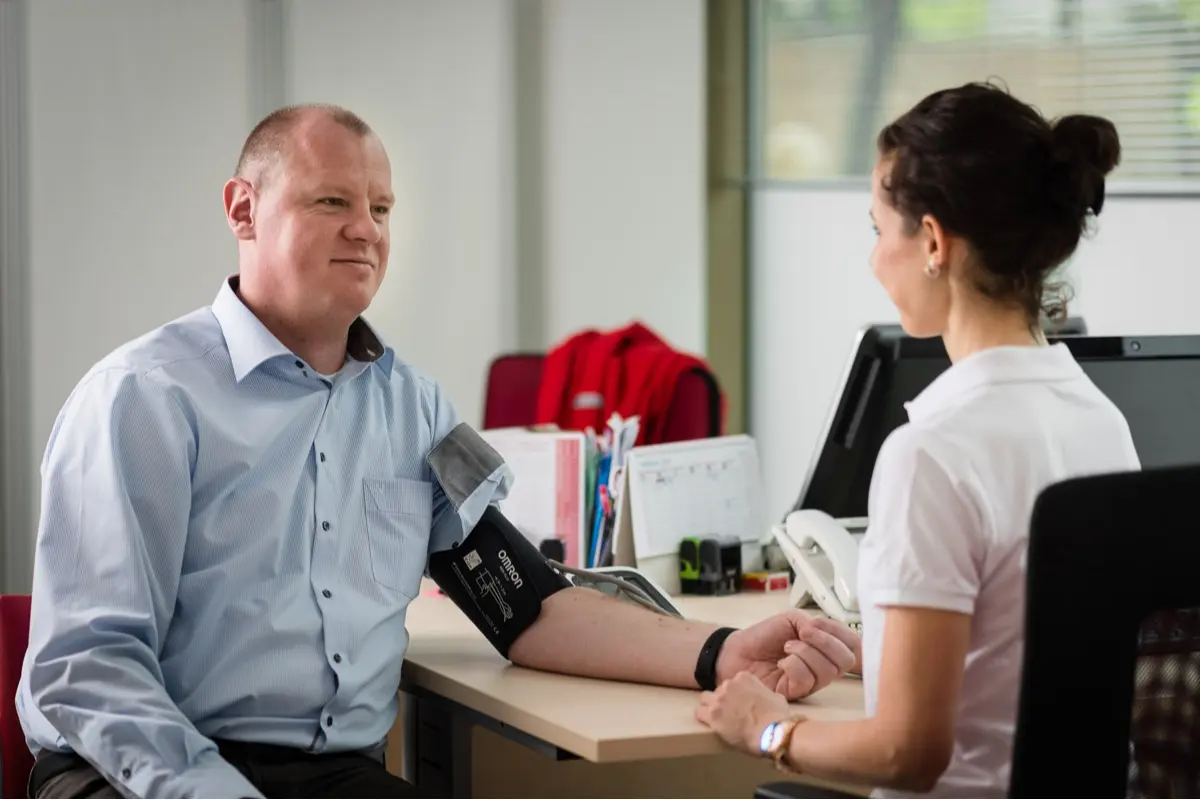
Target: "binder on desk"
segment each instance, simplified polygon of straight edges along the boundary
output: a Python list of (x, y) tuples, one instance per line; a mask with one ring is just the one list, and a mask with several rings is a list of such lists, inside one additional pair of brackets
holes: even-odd
[(679, 547), (684, 537), (711, 537), (742, 542), (744, 569), (756, 569), (762, 560), (757, 543), (765, 530), (764, 492), (755, 440), (745, 435), (729, 436), (633, 448), (627, 456), (621, 482), (613, 534), (613, 563), (638, 568), (672, 595), (680, 592)]
[(579, 568), (586, 567), (587, 550), (586, 527), (588, 501), (586, 494), (588, 457), (584, 433), (560, 431), (533, 431), (523, 428), (481, 430), (481, 435), (506, 461), (514, 473), (514, 481), (508, 497), (499, 504), (503, 514), (537, 546), (546, 539), (557, 538), (563, 542), (564, 565)]
[(593, 499), (593, 511), (589, 516), (591, 531), (587, 562), (588, 568), (612, 566), (613, 532), (615, 517), (626, 455), (632, 448), (640, 428), (640, 419), (636, 416), (626, 419), (615, 413), (610, 416), (603, 434), (596, 437), (596, 473), (593, 477), (589, 472), (589, 497)]

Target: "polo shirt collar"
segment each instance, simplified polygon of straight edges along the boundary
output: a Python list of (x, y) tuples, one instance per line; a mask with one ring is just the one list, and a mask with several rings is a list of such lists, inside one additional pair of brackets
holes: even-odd
[(984, 387), (1003, 384), (1074, 380), (1085, 375), (1066, 345), (1060, 342), (1049, 346), (1008, 346), (991, 348), (977, 352), (955, 364), (941, 374), (913, 400), (905, 404), (910, 420), (919, 420), (958, 406), (965, 395)]
[[(240, 381), (268, 360), (280, 356), (297, 357), (273, 335), (242, 301), (237, 293), (239, 277), (234, 274), (224, 281), (211, 307), (212, 312), (220, 325), (234, 371), (236, 381)], [(373, 364), (390, 374), (394, 357), (392, 349), (386, 346), (367, 322), (359, 316), (350, 326), (347, 343), (347, 355), (356, 361)]]

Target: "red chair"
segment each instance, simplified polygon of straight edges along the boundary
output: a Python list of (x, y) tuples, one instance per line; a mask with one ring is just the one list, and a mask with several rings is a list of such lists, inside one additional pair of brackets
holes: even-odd
[[(521, 353), (503, 355), (495, 359), (490, 366), (486, 387), (483, 425), (485, 429), (504, 427), (521, 427), (535, 424), (538, 396), (545, 357), (541, 354)], [(683, 375), (676, 386), (663, 436), (664, 443), (720, 436), (721, 432), (721, 400), (719, 387), (714, 376), (706, 370), (692, 370)]]
[(28, 778), (33, 765), (33, 757), (29, 750), (16, 712), (15, 701), (25, 653), (28, 646), (31, 600), (27, 595), (0, 595), (0, 777), (0, 796), (7, 798), (22, 798), (27, 796)]
[(545, 356), (537, 353), (506, 354), (496, 358), (490, 365), (486, 387), (483, 427), (487, 429), (528, 426), (535, 423), (538, 396)]
[(664, 427), (663, 443), (721, 436), (722, 415), (720, 391), (715, 377), (710, 372), (697, 369), (684, 373), (677, 384), (671, 400), (669, 415)]

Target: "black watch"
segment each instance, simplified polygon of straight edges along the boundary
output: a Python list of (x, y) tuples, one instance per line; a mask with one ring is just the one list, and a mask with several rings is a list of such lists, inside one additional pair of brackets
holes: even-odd
[(738, 629), (730, 627), (723, 627), (713, 632), (702, 647), (697, 662), (694, 677), (701, 689), (709, 691), (715, 690), (717, 686), (716, 666), (719, 654), (727, 638)]

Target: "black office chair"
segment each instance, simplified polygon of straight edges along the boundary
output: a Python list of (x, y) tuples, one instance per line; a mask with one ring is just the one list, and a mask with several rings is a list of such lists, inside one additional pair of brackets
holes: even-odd
[(1076, 479), (1047, 488), (1038, 499), (1032, 516), (1027, 579), (1026, 639), (1010, 787), (1012, 797), (1200, 797), (1200, 568), (1200, 524), (1195, 511), (1200, 492), (1200, 465)]

